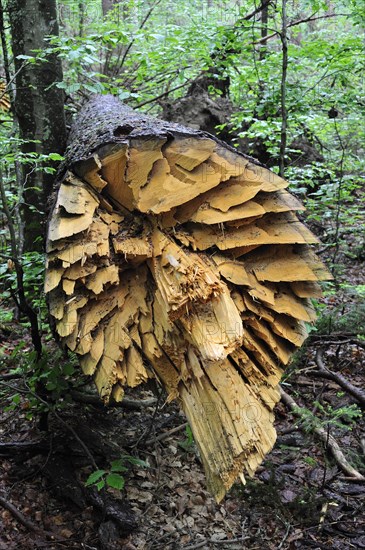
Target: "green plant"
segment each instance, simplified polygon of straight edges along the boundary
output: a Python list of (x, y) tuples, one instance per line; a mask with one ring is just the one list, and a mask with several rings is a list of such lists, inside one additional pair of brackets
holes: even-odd
[(183, 449), (184, 451), (188, 451), (192, 450), (192, 449), (195, 444), (195, 443), (192, 431), (189, 425), (187, 425), (185, 429), (185, 435), (186, 437), (184, 441), (178, 443), (179, 447)]
[(112, 462), (111, 463), (109, 468), (96, 470), (90, 474), (84, 485), (89, 486), (93, 485), (100, 491), (103, 487), (108, 487), (120, 490), (124, 489), (125, 482), (125, 478), (123, 474), (127, 472), (129, 468), (125, 465), (127, 463), (141, 467), (148, 467), (148, 464), (144, 461), (129, 455), (123, 455), (122, 457)]
[[(71, 390), (76, 388), (83, 384), (83, 379), (79, 374), (79, 369), (76, 357), (71, 354), (66, 360), (61, 350), (43, 348), (42, 356), (39, 360), (35, 351), (24, 353), (26, 342), (22, 340), (14, 349), (11, 354), (6, 360), (9, 366), (16, 364), (18, 368), (10, 370), (12, 374), (18, 374), (22, 382), (19, 386), (19, 392), (12, 386), (3, 385), (3, 394), (8, 403), (5, 410), (13, 410), (21, 405), (25, 410), (26, 419), (31, 420), (35, 416), (55, 409), (59, 410), (68, 406), (71, 399), (70, 394)], [(47, 395), (42, 395), (45, 390)]]
[(299, 407), (297, 410), (301, 418), (296, 423), (300, 424), (303, 430), (308, 433), (312, 432), (316, 428), (321, 428), (330, 429), (331, 427), (347, 431), (351, 430), (358, 419), (362, 417), (361, 409), (355, 404), (348, 405), (343, 407), (335, 408), (328, 404), (324, 405), (315, 400), (314, 405), (317, 411), (315, 415), (310, 409)]

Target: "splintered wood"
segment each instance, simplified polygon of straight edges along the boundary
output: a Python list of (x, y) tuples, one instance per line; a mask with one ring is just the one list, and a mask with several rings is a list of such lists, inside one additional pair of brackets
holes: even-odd
[[(308, 245), (318, 241), (299, 220), (295, 212), (304, 208), (285, 188), (288, 184), (272, 172), (206, 134), (164, 123), (123, 108), (116, 100), (107, 97), (94, 99), (92, 107), (80, 120), (79, 142), (83, 124), (94, 112), (95, 136), (91, 149), (72, 156), (72, 141), (67, 162), (67, 172), (60, 183), (48, 229), (46, 290), (56, 331), (63, 345), (78, 354), (83, 373), (93, 376), (98, 390), (105, 402), (122, 399), (125, 386), (133, 387), (155, 376), (164, 386), (169, 400), (177, 398), (188, 419), (201, 455), (209, 487), (219, 501), (237, 478), (252, 474), (275, 443), (273, 408), (279, 399), (278, 385), (284, 367), (307, 336), (306, 323), (312, 323), (315, 317), (310, 298), (320, 295), (317, 281), (331, 277)], [(109, 125), (108, 131), (98, 125)]]

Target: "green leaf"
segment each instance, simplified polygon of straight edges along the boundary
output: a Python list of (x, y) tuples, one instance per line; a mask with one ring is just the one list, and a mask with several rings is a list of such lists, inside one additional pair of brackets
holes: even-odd
[(118, 459), (120, 460), (116, 460), (111, 463), (111, 472), (124, 472), (128, 471), (128, 468), (125, 467), (123, 463), (124, 462), (123, 459)]
[(64, 365), (63, 369), (63, 373), (66, 375), (70, 375), (74, 374), (75, 370), (75, 368), (72, 364), (68, 363)]
[(137, 465), (143, 467), (147, 467), (149, 466), (148, 463), (142, 460), (129, 455), (124, 455), (122, 458), (122, 460), (127, 461), (132, 464)]
[(97, 483), (96, 484), (97, 490), (100, 491), (105, 485), (105, 480), (103, 479)]
[(106, 471), (104, 470), (97, 470), (93, 472), (89, 475), (89, 476), (85, 483), (85, 486), (89, 486), (96, 483), (101, 478), (106, 474)]
[(116, 473), (110, 473), (106, 478), (106, 483), (111, 487), (119, 490), (123, 489), (125, 482), (124, 477)]

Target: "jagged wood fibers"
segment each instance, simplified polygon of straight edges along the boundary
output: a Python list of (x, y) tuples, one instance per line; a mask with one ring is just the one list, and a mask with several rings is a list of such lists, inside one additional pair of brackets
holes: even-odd
[(221, 499), (237, 477), (253, 473), (275, 441), (273, 409), (279, 398), (278, 384), (284, 367), (307, 336), (306, 323), (313, 322), (315, 315), (309, 299), (319, 294), (317, 281), (330, 276), (308, 245), (318, 241), (298, 219), (295, 212), (304, 208), (286, 189), (286, 182), (251, 158), (238, 153), (208, 134), (161, 121), (135, 112), (108, 95), (96, 98), (84, 108), (72, 132), (61, 181), (48, 229), (46, 291), (49, 297), (50, 312), (62, 344), (78, 354), (83, 372), (93, 376), (100, 395), (106, 401), (123, 399), (125, 385), (133, 387), (155, 376), (164, 386), (170, 400), (176, 398), (185, 412), (199, 447), (209, 486), (217, 499)]

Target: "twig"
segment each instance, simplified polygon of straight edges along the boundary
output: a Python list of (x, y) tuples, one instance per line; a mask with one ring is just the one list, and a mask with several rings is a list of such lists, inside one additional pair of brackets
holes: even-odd
[(160, 99), (166, 96), (175, 91), (184, 87), (191, 82), (191, 79), (187, 79), (184, 83), (166, 91), (155, 97), (151, 99), (145, 101), (141, 103), (139, 103), (137, 107), (140, 108), (146, 105), (159, 100)]
[(13, 380), (18, 379), (22, 377), (22, 374), (18, 373), (8, 373), (0, 375), (0, 380), (4, 381), (9, 380)]
[(155, 398), (140, 400), (141, 401), (131, 399), (126, 397), (120, 402), (116, 402), (110, 403), (106, 406), (102, 401), (99, 396), (85, 393), (74, 390), (71, 393), (71, 397), (76, 401), (81, 403), (90, 404), (97, 407), (104, 408), (124, 408), (128, 410), (141, 410), (148, 407), (155, 405), (157, 401)]
[[(72, 426), (68, 423), (56, 412), (55, 408), (50, 406), (50, 404), (44, 399), (40, 395), (33, 391), (29, 387), (25, 381), (26, 389), (22, 390), (17, 388), (17, 391), (21, 393), (29, 393), (45, 405), (48, 409), (67, 430), (71, 432), (75, 439), (80, 445), (83, 449), (88, 457), (95, 470), (99, 469), (93, 456), (90, 451), (86, 445), (78, 435)], [(0, 384), (5, 385), (13, 387), (5, 382), (0, 382)]]
[[(348, 14), (328, 14), (321, 16), (317, 17), (313, 17), (314, 13), (312, 15), (304, 19), (298, 20), (288, 24), (286, 28), (290, 28), (299, 25), (303, 23), (316, 21), (321, 19), (325, 19), (334, 17), (343, 16), (348, 16)], [(274, 37), (279, 35), (281, 31), (277, 30), (271, 34), (256, 41), (255, 41), (254, 45), (257, 45), (265, 42)]]
[[(365, 481), (365, 477), (349, 464), (338, 444), (334, 437), (323, 428), (312, 424), (313, 431), (331, 452), (336, 462), (345, 473), (358, 480)], [(280, 387), (281, 398), (286, 405), (291, 409), (294, 414), (300, 418), (304, 418), (300, 408), (291, 396), (288, 394)]]
[(15, 506), (4, 498), (0, 496), (0, 506), (7, 510), (25, 527), (30, 531), (37, 533), (37, 534), (45, 536), (53, 540), (66, 541), (67, 539), (57, 536), (50, 532), (44, 530), (39, 527), (27, 519), (25, 517)]
[(179, 432), (186, 428), (189, 424), (187, 422), (183, 424), (174, 428), (173, 428), (167, 432), (165, 432), (156, 437), (148, 439), (145, 444), (147, 446), (153, 445), (155, 442), (162, 441), (168, 438), (169, 436)]
[(329, 370), (325, 365), (323, 358), (323, 348), (319, 348), (316, 353), (315, 360), (316, 364), (318, 368), (318, 371), (310, 371), (311, 375), (317, 376), (331, 380), (335, 382), (351, 395), (365, 408), (365, 396), (364, 392), (360, 389), (356, 387), (350, 382), (342, 375)]
[[(146, 23), (150, 17), (155, 8), (161, 3), (161, 0), (156, 0), (156, 2), (152, 5), (144, 18), (141, 23), (139, 27), (139, 31), (141, 31)], [(119, 66), (119, 71), (121, 70), (123, 66), (127, 56), (135, 41), (135, 38), (133, 38), (127, 47), (124, 53), (120, 63)], [(117, 64), (118, 66), (119, 60), (119, 59), (118, 59)]]
[(11, 252), (14, 263), (17, 281), (18, 303), (21, 310), (28, 318), (31, 326), (31, 336), (33, 345), (37, 355), (37, 359), (40, 359), (42, 352), (42, 346), (41, 337), (38, 325), (38, 316), (26, 298), (24, 287), (24, 277), (23, 270), (19, 256), (17, 243), (15, 229), (11, 213), (8, 204), (3, 179), (3, 175), (0, 168), (0, 192), (4, 213), (7, 220), (10, 237)]

